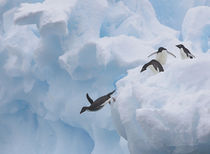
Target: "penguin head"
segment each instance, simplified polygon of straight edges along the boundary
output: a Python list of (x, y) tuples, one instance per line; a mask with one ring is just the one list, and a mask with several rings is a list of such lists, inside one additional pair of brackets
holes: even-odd
[(80, 114), (84, 112), (89, 108), (87, 107), (83, 107), (80, 112)]
[(185, 47), (181, 44), (175, 46), (178, 47), (180, 49)]
[(161, 52), (165, 50), (167, 51), (167, 49), (163, 47), (160, 47), (158, 50), (158, 52)]
[(142, 72), (146, 70), (147, 66), (144, 65), (141, 70), (140, 72)]

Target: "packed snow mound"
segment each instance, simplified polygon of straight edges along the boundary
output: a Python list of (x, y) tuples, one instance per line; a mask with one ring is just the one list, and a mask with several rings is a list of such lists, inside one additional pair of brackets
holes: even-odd
[(210, 47), (209, 41), (210, 29), (210, 7), (206, 6), (199, 6), (201, 7), (196, 7), (189, 9), (184, 19), (182, 27), (182, 34), (184, 41), (186, 41), (191, 42), (192, 46), (196, 52), (197, 49), (197, 53), (201, 48), (205, 53)]
[(29, 24), (36, 24), (39, 29), (40, 33), (43, 35), (53, 34), (60, 35), (64, 35), (68, 33), (67, 25), (68, 15), (69, 14), (70, 14), (72, 9), (76, 2), (76, 0), (70, 0), (72, 1), (64, 0), (57, 2), (59, 1), (53, 1), (47, 0), (42, 3), (36, 3), (32, 4), (28, 3), (22, 3), (16, 14), (14, 19), (16, 24), (24, 25)]
[[(152, 49), (149, 43), (142, 41), (134, 37), (122, 35), (114, 37), (104, 37), (99, 39), (95, 42), (91, 42), (87, 43), (80, 49), (73, 52), (67, 52), (63, 55), (59, 57), (61, 66), (67, 70), (73, 79), (78, 80), (85, 80), (99, 77), (101, 73), (105, 71), (110, 64), (114, 67), (120, 67), (117, 69), (123, 69), (125, 70), (134, 66), (136, 66), (145, 61), (145, 59), (141, 58), (142, 56), (146, 57)], [(88, 59), (85, 58), (88, 57)]]
[(199, 153), (206, 154), (210, 152), (210, 119), (210, 97), (209, 92), (210, 82), (209, 78), (210, 74), (207, 70), (210, 64), (209, 60), (210, 56), (204, 55), (208, 57), (201, 56), (195, 59), (197, 60), (190, 60), (182, 61), (178, 59), (176, 63), (172, 63), (165, 67), (165, 72), (154, 75), (148, 70), (142, 73), (140, 73), (141, 66), (128, 71), (128, 75), (124, 78), (117, 82), (117, 92), (116, 101), (113, 105), (112, 113), (117, 125), (118, 131), (128, 142), (130, 152), (133, 154), (137, 154), (141, 153), (146, 154), (160, 153), (167, 154), (171, 153), (184, 154)]

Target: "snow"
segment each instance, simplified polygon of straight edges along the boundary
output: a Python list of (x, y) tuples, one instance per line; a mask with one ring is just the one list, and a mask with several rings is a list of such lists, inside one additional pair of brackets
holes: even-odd
[(22, 3), (20, 7), (15, 15), (14, 19), (16, 24), (22, 24), (20, 25), (31, 24), (36, 24), (39, 29), (40, 33), (43, 35), (53, 35), (51, 34), (58, 35), (64, 35), (68, 33), (67, 26), (68, 14), (70, 14), (72, 9), (76, 2), (76, 0), (73, 0), (69, 2), (67, 0), (59, 1), (53, 1), (47, 0), (49, 1), (45, 1), (42, 3), (29, 4), (27, 3)]
[[(210, 136), (209, 91), (210, 82), (208, 69), (209, 63), (209, 2), (204, 0), (198, 2), (193, 0), (183, 1), (161, 1), (163, 5), (159, 5), (156, 1), (143, 0), (139, 1), (133, 0), (85, 0), (81, 1), (71, 0), (14, 0), (8, 1), (0, 0), (0, 145), (0, 154), (64, 154), (68, 153), (95, 154), (150, 154), (159, 153), (163, 154), (198, 153), (209, 153)], [(158, 50), (161, 45), (177, 56), (176, 60), (170, 55), (164, 67), (165, 72), (154, 75), (150, 70), (140, 73), (142, 65), (155, 57), (147, 58), (149, 54)], [(116, 89), (114, 96), (117, 101), (96, 112), (86, 112), (80, 115), (81, 107), (90, 105), (85, 96), (87, 92), (94, 100), (112, 90)], [(183, 43), (196, 57), (195, 59), (181, 60), (178, 49), (175, 45)], [(172, 9), (165, 9), (168, 5)], [(182, 8), (184, 10), (177, 9), (177, 6)], [(171, 10), (174, 14), (169, 13)]]
[(182, 28), (182, 24), (186, 14), (189, 9), (194, 7), (201, 6), (210, 6), (210, 2), (207, 0), (198, 0), (200, 1), (194, 0), (182, 0), (178, 1), (170, 0), (162, 0), (158, 1), (154, 0), (149, 0), (154, 8), (156, 13), (156, 15), (160, 22), (161, 23), (177, 30), (179, 30)]
[[(210, 134), (209, 125), (210, 121), (206, 119), (210, 117), (209, 106), (209, 87), (210, 85), (209, 74), (206, 70), (209, 63), (209, 55), (204, 58), (203, 56), (196, 60), (192, 61), (188, 60), (177, 63), (170, 64), (167, 68), (164, 73), (160, 73), (156, 75), (152, 75), (146, 72), (141, 74), (139, 72), (140, 68), (139, 67), (129, 70), (126, 77), (117, 82), (117, 89), (118, 89), (116, 98), (117, 102), (112, 106), (115, 108), (113, 116), (117, 116), (122, 122), (120, 126), (119, 133), (126, 138), (131, 145), (129, 146), (131, 153), (153, 153), (157, 152), (162, 153), (170, 153), (169, 148), (174, 147), (171, 152), (174, 153), (187, 153), (199, 151), (204, 150), (202, 146), (209, 146), (210, 142), (209, 138)], [(208, 147), (205, 152), (207, 153), (210, 149)], [(133, 123), (132, 128), (128, 126)], [(133, 140), (138, 140), (138, 142), (133, 142)], [(201, 75), (198, 78), (197, 74)], [(133, 136), (130, 138), (127, 136)], [(147, 146), (141, 146), (145, 144)]]
[[(205, 53), (209, 48), (209, 44), (208, 44), (210, 32), (210, 7), (205, 6), (201, 6), (199, 7), (195, 7), (189, 10), (186, 15), (183, 22), (182, 29), (182, 34), (183, 38), (185, 41), (189, 41), (192, 43), (192, 47), (193, 47), (195, 51), (200, 49), (201, 48)], [(193, 24), (193, 28), (192, 26)]]

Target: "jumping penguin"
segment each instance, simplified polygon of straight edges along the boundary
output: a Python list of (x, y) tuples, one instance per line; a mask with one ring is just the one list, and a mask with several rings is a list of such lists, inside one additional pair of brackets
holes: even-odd
[(154, 59), (144, 65), (141, 70), (140, 72), (142, 72), (146, 70), (148, 66), (152, 71), (153, 72), (156, 74), (160, 72), (164, 72), (164, 70), (160, 62)]
[(114, 102), (115, 100), (114, 98), (111, 98), (111, 96), (115, 91), (115, 90), (111, 92), (106, 95), (100, 97), (94, 101), (89, 97), (88, 93), (87, 92), (86, 96), (91, 105), (87, 107), (88, 106), (83, 107), (80, 112), (80, 114), (86, 111), (86, 110), (91, 111), (96, 111), (101, 109), (105, 104), (109, 103), (109, 104), (111, 103), (111, 99), (113, 99)]
[(154, 52), (147, 57), (149, 57), (155, 54), (158, 54), (156, 56), (156, 60), (160, 62), (162, 66), (163, 65), (165, 64), (167, 59), (167, 55), (169, 54), (176, 58), (176, 57), (173, 53), (169, 52), (166, 48), (162, 47), (161, 47), (157, 50), (159, 51)]
[(186, 59), (188, 58), (192, 59), (196, 57), (193, 55), (192, 54), (184, 45), (180, 44), (175, 46), (178, 47), (180, 50), (180, 54), (182, 59)]

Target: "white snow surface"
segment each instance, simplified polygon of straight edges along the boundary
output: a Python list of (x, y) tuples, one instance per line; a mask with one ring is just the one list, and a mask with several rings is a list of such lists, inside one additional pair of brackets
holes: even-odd
[(210, 56), (204, 57), (204, 55), (200, 55), (200, 57), (193, 61), (189, 60), (184, 61), (180, 60), (176, 62), (168, 64), (165, 68), (165, 72), (154, 75), (150, 72), (139, 73), (140, 67), (137, 67), (128, 71), (128, 75), (124, 78), (117, 82), (117, 94), (116, 98), (117, 102), (113, 104), (113, 108), (112, 112), (114, 117), (121, 120), (121, 124), (117, 124), (118, 131), (124, 138), (128, 140), (129, 148), (131, 153), (143, 153), (147, 154), (154, 153), (209, 153), (210, 137), (210, 120), (207, 119), (210, 117), (210, 106), (209, 101), (210, 97), (209, 92), (210, 82), (208, 69)]
[[(198, 2), (194, 0), (180, 1), (160, 1), (161, 5), (157, 2), (152, 0), (58, 0), (0, 0), (0, 145), (0, 154), (129, 154), (210, 154), (210, 80), (209, 65), (210, 52), (209, 1), (203, 0)], [(164, 66), (164, 72), (154, 75), (148, 70), (140, 74), (141, 66), (155, 57), (147, 58), (149, 54), (157, 50), (161, 45), (177, 56), (176, 60), (169, 55), (168, 60)], [(93, 100), (112, 91), (116, 89), (114, 96), (117, 101), (96, 112), (87, 112), (80, 114), (81, 107), (90, 105), (85, 96), (88, 92)], [(175, 45), (183, 43), (197, 58), (181, 61), (178, 49)]]
[(196, 7), (189, 9), (184, 19), (182, 27), (182, 35), (184, 40), (187, 41), (191, 42), (192, 46), (193, 49), (194, 47), (194, 50), (199, 52), (200, 47), (205, 53), (209, 48), (210, 43), (209, 45), (210, 27), (210, 18), (205, 14), (210, 14), (210, 7), (204, 6), (199, 6), (201, 7)]

